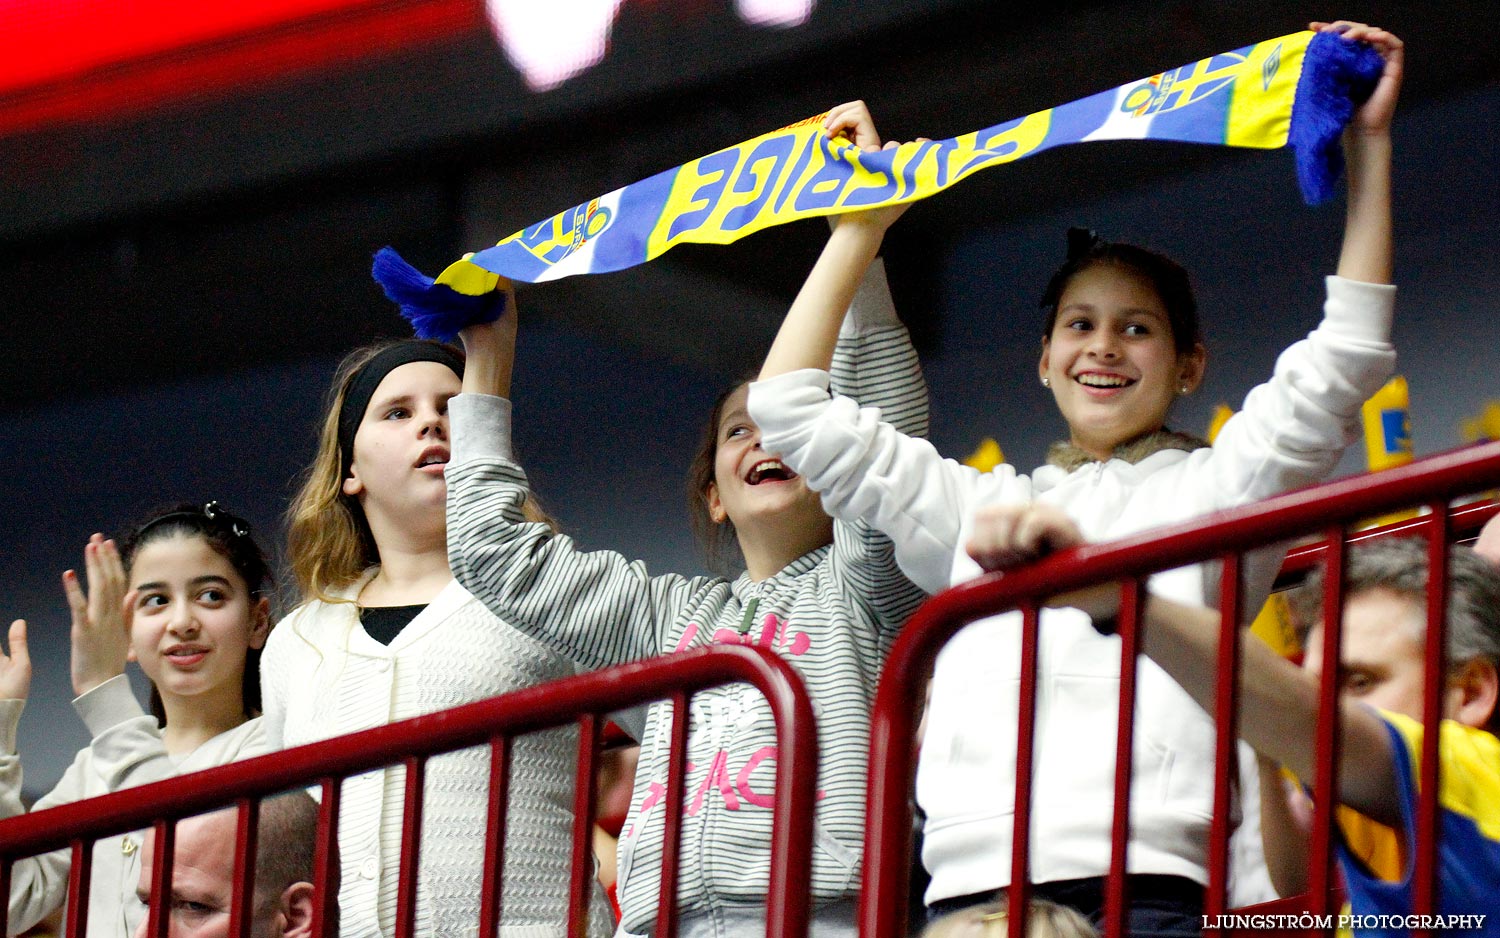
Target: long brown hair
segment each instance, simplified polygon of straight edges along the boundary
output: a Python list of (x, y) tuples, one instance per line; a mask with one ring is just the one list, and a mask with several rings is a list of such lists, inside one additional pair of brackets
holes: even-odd
[[(383, 341), (354, 350), (341, 361), (328, 394), (317, 453), (302, 475), (298, 491), (292, 500), (286, 516), (288, 560), (302, 600), (348, 601), (335, 594), (357, 580), (366, 569), (380, 561), (378, 548), (359, 500), (343, 493), (343, 483), (350, 454), (343, 453), (339, 439), (340, 417), (354, 376), (377, 355), (393, 345), (414, 340)], [(555, 532), (558, 526), (531, 494), (522, 508), (528, 520), (548, 524)]]
[(301, 484), (287, 511), (288, 560), (302, 599), (318, 599), (329, 603), (340, 599), (332, 594), (356, 580), (366, 568), (378, 562), (379, 554), (360, 502), (343, 493), (345, 457), (339, 442), (340, 416), (353, 376), (381, 351), (397, 342), (387, 341), (358, 348), (341, 361), (328, 394), (316, 456), (301, 477)]
[(733, 522), (727, 519), (718, 523), (710, 516), (707, 499), (709, 486), (716, 482), (715, 473), (719, 427), (726, 406), (731, 396), (755, 379), (753, 375), (736, 382), (724, 390), (714, 402), (689, 468), (686, 493), (692, 531), (699, 542), (710, 570), (721, 575), (732, 575), (737, 565), (743, 562)]

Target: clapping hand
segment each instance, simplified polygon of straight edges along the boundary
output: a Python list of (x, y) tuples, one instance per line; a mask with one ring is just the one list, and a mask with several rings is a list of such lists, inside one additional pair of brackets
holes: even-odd
[(31, 666), (27, 647), (26, 621), (17, 619), (11, 624), (9, 632), (9, 656), (0, 651), (0, 699), (23, 700), (28, 697), (31, 674)]
[(72, 617), (71, 637), (72, 647), (71, 671), (75, 694), (82, 695), (108, 680), (123, 673), (128, 656), (132, 593), (127, 595), (127, 582), (122, 561), (115, 543), (95, 533), (85, 548), (85, 569), (87, 580), (87, 594), (74, 570), (64, 571), (63, 584)]

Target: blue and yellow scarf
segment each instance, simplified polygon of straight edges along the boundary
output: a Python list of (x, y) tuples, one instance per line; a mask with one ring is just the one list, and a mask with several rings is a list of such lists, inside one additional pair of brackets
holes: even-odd
[(1326, 33), (1301, 32), (1212, 56), (1111, 90), (954, 138), (905, 144), (890, 150), (863, 152), (844, 139), (829, 139), (818, 115), (602, 195), (520, 230), (491, 247), (454, 262), (433, 281), (413, 269), (387, 247), (377, 255), (373, 274), (416, 327), (418, 336), (451, 339), (466, 324), (492, 320), (502, 312), (495, 291), (500, 277), (531, 283), (620, 270), (654, 259), (681, 242), (728, 244), (756, 231), (800, 219), (924, 199), (981, 170), (1018, 160), (1057, 146), (1099, 140), (1150, 139), (1269, 149), (1292, 145), (1304, 198), (1313, 205), (1330, 199), (1343, 162), (1338, 137), (1383, 70), (1381, 57), (1367, 46)]

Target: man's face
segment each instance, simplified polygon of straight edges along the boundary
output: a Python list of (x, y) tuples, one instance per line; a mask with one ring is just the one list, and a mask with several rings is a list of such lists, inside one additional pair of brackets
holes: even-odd
[[(236, 832), (235, 813), (228, 811), (182, 820), (177, 826), (171, 889), (168, 894), (169, 938), (229, 938)], [(154, 849), (154, 835), (148, 833), (143, 848), (137, 894), (143, 903), (149, 900)], [(268, 936), (268, 924), (259, 917), (250, 930), (252, 935)], [(143, 917), (135, 938), (147, 938), (147, 921)]]
[[(1424, 683), (1423, 642), (1419, 639), (1425, 632), (1426, 607), (1412, 599), (1381, 587), (1358, 593), (1346, 599), (1343, 622), (1339, 685), (1342, 692), (1375, 707), (1422, 720), (1422, 694)], [(1316, 674), (1322, 671), (1322, 628), (1316, 625), (1309, 633), (1303, 667)], [(1444, 701), (1444, 717), (1455, 717), (1456, 698), (1450, 694)]]

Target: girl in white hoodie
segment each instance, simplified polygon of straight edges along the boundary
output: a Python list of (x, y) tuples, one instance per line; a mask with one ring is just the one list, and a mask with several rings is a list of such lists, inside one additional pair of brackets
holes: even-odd
[[(1165, 429), (1172, 402), (1200, 384), (1206, 360), (1187, 276), (1175, 262), (1143, 249), (1071, 234), (1068, 261), (1049, 282), (1042, 301), (1048, 315), (1037, 372), (1067, 422), (1068, 437), (1030, 477), (1005, 464), (985, 474), (941, 457), (928, 442), (904, 436), (852, 400), (829, 395), (826, 370), (843, 307), (900, 207), (845, 216), (786, 319), (748, 403), (766, 445), (806, 478), (835, 518), (865, 521), (892, 536), (903, 572), (933, 593), (980, 573), (963, 548), (975, 513), (988, 505), (1041, 501), (1061, 506), (1092, 539), (1107, 539), (1226, 508), (1323, 480), (1358, 430), (1360, 405), (1393, 371), (1389, 130), (1401, 77), (1402, 43), (1384, 31), (1350, 23), (1312, 25), (1372, 44), (1386, 59), (1384, 76), (1345, 134), (1350, 189), (1344, 244), (1319, 327), (1282, 354), (1271, 380), (1252, 391), (1213, 447)], [(917, 780), (917, 797), (926, 814), (924, 861), (933, 878), (925, 899), (935, 914), (981, 903), (1009, 884), (1019, 665), (1018, 614), (983, 620), (957, 634), (938, 657)], [(1032, 815), (1031, 875), (1039, 894), (1098, 915), (1109, 854), (1119, 643), (1076, 610), (1047, 611), (1041, 634)], [(1214, 723), (1160, 669), (1143, 660), (1138, 677), (1129, 860), (1132, 935), (1198, 935), (1213, 787)], [(1199, 565), (1156, 575), (1149, 589), (1185, 601), (1213, 604), (1217, 598), (1215, 571)], [(1280, 559), (1261, 554), (1249, 563), (1247, 608), (1257, 605)], [(843, 117), (853, 125), (867, 118), (861, 106)]]

